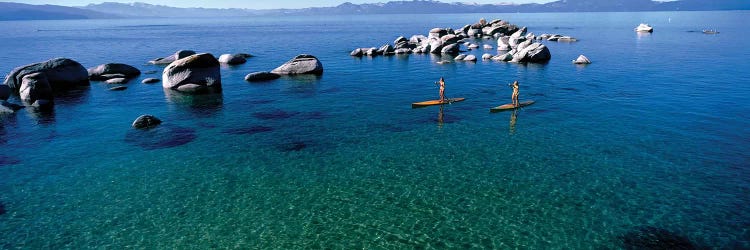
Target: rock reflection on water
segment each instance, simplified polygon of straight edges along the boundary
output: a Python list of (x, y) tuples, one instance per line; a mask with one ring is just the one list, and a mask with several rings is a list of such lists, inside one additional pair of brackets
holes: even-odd
[(210, 117), (221, 111), (223, 107), (223, 95), (221, 91), (212, 91), (196, 94), (188, 94), (169, 89), (164, 89), (164, 93), (166, 98), (169, 103), (179, 107), (183, 107), (192, 114), (201, 117)]

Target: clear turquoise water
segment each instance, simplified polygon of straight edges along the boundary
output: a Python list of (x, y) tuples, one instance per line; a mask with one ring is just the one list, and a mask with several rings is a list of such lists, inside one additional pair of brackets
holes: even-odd
[[(6, 211), (0, 218), (0, 248), (340, 248), (486, 248), (585, 249), (622, 248), (624, 235), (645, 227), (660, 228), (686, 238), (696, 245), (720, 248), (750, 248), (750, 129), (749, 42), (743, 38), (748, 12), (658, 12), (630, 13), (399, 15), (226, 19), (175, 19), (0, 22), (2, 34), (0, 72), (9, 72), (16, 66), (66, 56), (90, 67), (109, 62), (129, 63), (145, 71), (158, 71), (141, 77), (159, 77), (162, 68), (144, 63), (183, 48), (218, 54), (244, 52), (257, 55), (242, 66), (222, 68), (223, 94), (199, 99), (170, 95), (159, 86), (132, 81), (125, 92), (110, 92), (105, 83), (93, 83), (90, 89), (58, 98), (53, 114), (25, 110), (0, 118), (0, 199)], [(483, 18), (508, 20), (535, 33), (560, 33), (581, 39), (575, 43), (549, 43), (554, 58), (545, 66), (492, 62), (437, 64), (438, 56), (355, 58), (347, 56), (353, 48), (379, 46), (401, 35), (424, 34), (432, 27), (460, 27)], [(252, 71), (271, 70), (301, 52), (316, 55), (326, 68), (323, 77), (284, 78), (269, 83), (249, 84), (242, 77)], [(534, 99), (537, 103), (518, 112), (511, 127), (512, 113), (489, 113), (487, 108), (508, 102), (512, 91), (505, 85), (517, 79), (521, 84), (521, 99)], [(434, 81), (444, 75), (449, 97), (468, 97), (463, 103), (412, 110), (409, 103), (437, 97)], [(138, 115), (149, 113), (166, 121), (154, 134), (136, 134), (129, 125)], [(632, 28), (645, 21), (656, 28), (653, 34), (637, 35)], [(569, 63), (583, 53), (595, 63), (581, 67)], [(154, 144), (175, 136), (183, 138), (165, 148)], [(718, 29), (717, 36), (693, 32), (707, 28)], [(481, 49), (471, 54), (495, 53)]]

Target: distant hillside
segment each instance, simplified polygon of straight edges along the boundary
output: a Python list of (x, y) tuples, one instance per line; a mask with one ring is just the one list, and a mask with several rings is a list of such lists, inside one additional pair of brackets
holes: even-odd
[(216, 17), (239, 16), (243, 16), (252, 15), (254, 11), (247, 9), (227, 9), (205, 8), (181, 8), (159, 5), (155, 5), (137, 2), (128, 4), (109, 2), (105, 2), (100, 4), (92, 4), (82, 7), (77, 7), (82, 9), (117, 15), (127, 17), (194, 17), (198, 18), (205, 17)]
[(89, 10), (85, 10), (78, 8), (53, 5), (33, 5), (16, 3), (0, 2), (0, 21), (11, 20), (48, 20), (71, 19), (84, 19), (107, 18), (119, 18), (119, 16)]
[(646, 0), (560, 0), (544, 4), (484, 4), (450, 3), (427, 0), (415, 0), (413, 1), (391, 1), (386, 3), (368, 4), (355, 4), (347, 2), (334, 7), (323, 7), (296, 9), (255, 10), (249, 9), (180, 8), (142, 3), (125, 4), (108, 2), (80, 7), (67, 7), (51, 5), (34, 5), (0, 2), (0, 20), (62, 19), (120, 18), (167, 17), (192, 17), (190, 18), (251, 16), (262, 15), (328, 15), (351, 14), (383, 14), (444, 13), (517, 13), (540, 12), (585, 12), (682, 11), (718, 10), (750, 10), (750, 0), (684, 0), (665, 2)]

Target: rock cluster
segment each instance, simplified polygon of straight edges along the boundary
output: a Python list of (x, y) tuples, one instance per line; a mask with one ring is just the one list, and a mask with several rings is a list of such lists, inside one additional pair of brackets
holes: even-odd
[(127, 83), (131, 79), (137, 77), (141, 74), (141, 71), (134, 67), (129, 65), (118, 63), (108, 63), (91, 68), (87, 70), (88, 72), (89, 79), (93, 81), (105, 81), (108, 83), (114, 83), (118, 84)]
[(73, 60), (65, 58), (57, 58), (42, 62), (18, 67), (11, 71), (4, 80), (4, 84), (8, 89), (0, 91), (0, 95), (6, 99), (4, 92), (9, 90), (20, 95), (21, 100), (33, 106), (47, 106), (52, 104), (53, 95), (53, 91), (71, 89), (82, 86), (89, 86), (88, 71), (79, 63)]
[[(481, 57), (485, 60), (507, 61), (521, 63), (543, 63), (551, 60), (551, 54), (548, 48), (540, 43), (533, 43), (536, 38), (532, 33), (527, 34), (527, 27), (520, 28), (503, 20), (495, 20), (488, 22), (482, 18), (478, 23), (466, 25), (460, 29), (442, 28), (435, 28), (429, 31), (428, 35), (414, 35), (408, 39), (402, 36), (395, 39), (393, 45), (387, 44), (380, 47), (360, 48), (355, 49), (349, 54), (354, 57), (420, 53), (445, 54), (455, 56), (454, 61), (477, 61), (476, 55), (459, 55), (463, 43), (468, 50), (478, 49), (480, 45), (473, 43), (466, 43), (467, 39), (497, 39), (497, 50), (507, 52), (494, 56), (485, 54)], [(482, 47), (487, 50), (494, 49), (490, 44)]]

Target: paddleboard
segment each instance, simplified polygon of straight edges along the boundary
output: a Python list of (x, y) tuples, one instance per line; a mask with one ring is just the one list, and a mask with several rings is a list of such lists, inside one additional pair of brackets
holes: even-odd
[(490, 112), (499, 112), (527, 106), (531, 105), (535, 103), (535, 101), (531, 100), (527, 101), (521, 102), (519, 104), (519, 107), (514, 107), (514, 105), (512, 104), (506, 104), (491, 108), (490, 107)]
[(421, 102), (413, 103), (412, 104), (412, 108), (416, 108), (430, 106), (435, 105), (450, 104), (450, 103), (463, 101), (466, 99), (464, 98), (448, 98), (441, 102), (440, 100), (430, 100)]

